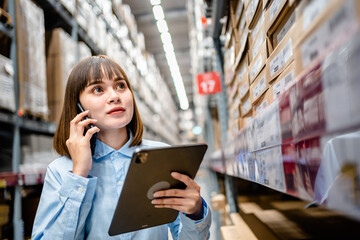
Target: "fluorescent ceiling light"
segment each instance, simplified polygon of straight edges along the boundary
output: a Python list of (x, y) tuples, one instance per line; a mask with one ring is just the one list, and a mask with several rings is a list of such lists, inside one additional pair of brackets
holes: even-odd
[(163, 32), (161, 35), (161, 40), (163, 44), (168, 44), (172, 42), (172, 40), (171, 36), (169, 32)]
[(165, 18), (162, 6), (160, 5), (155, 5), (153, 8), (153, 13), (156, 20), (160, 20)]
[(158, 20), (157, 22), (157, 26), (158, 30), (160, 33), (167, 32), (168, 32), (169, 29), (168, 28), (167, 22), (164, 20)]
[(157, 5), (161, 4), (161, 0), (150, 0), (151, 4), (153, 5)]

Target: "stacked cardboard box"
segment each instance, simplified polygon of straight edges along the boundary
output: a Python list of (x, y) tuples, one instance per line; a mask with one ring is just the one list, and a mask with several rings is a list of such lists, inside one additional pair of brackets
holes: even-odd
[(46, 75), (45, 44), (44, 15), (43, 10), (39, 8), (30, 0), (17, 0), (16, 5), (17, 50), (18, 56), (19, 105), (20, 112), (28, 113), (47, 120), (48, 112), (47, 98)]
[(14, 87), (14, 69), (12, 60), (9, 59), (4, 56), (0, 55), (0, 108), (3, 108), (11, 111), (15, 111), (15, 106)]
[(56, 123), (59, 119), (62, 111), (62, 106), (64, 98), (66, 84), (69, 76), (72, 69), (77, 63), (76, 58), (76, 43), (63, 29), (59, 28), (49, 33), (49, 41), (47, 61), (47, 75), (48, 97), (48, 104), (50, 112), (49, 116), (49, 120)]

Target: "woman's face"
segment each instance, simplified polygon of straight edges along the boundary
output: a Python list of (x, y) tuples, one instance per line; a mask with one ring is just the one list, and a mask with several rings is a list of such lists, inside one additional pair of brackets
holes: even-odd
[(98, 120), (95, 124), (104, 134), (106, 130), (113, 130), (125, 127), (129, 124), (133, 117), (134, 109), (133, 96), (124, 78), (120, 77), (115, 79), (102, 79), (101, 83), (99, 81), (90, 83), (80, 94), (79, 99), (81, 104), (85, 110), (89, 110), (89, 117)]

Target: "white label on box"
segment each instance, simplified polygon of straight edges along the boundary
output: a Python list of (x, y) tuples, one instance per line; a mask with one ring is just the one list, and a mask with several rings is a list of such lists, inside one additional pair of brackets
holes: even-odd
[(325, 9), (327, 4), (328, 4), (328, 0), (315, 0), (317, 1), (312, 1), (308, 4), (304, 10), (303, 15), (303, 30), (305, 31), (309, 26), (315, 19), (315, 18), (319, 16), (324, 9)]
[(244, 114), (248, 112), (251, 108), (251, 104), (250, 99), (249, 97), (248, 99), (243, 105)]
[(285, 179), (283, 165), (283, 160), (282, 155), (281, 146), (276, 147), (260, 151), (255, 153), (259, 176), (259, 183), (264, 184), (283, 192), (285, 191)]
[(242, 34), (245, 27), (246, 18), (245, 14), (243, 14), (240, 20), (239, 27), (238, 26), (239, 34)]
[(263, 36), (263, 32), (261, 32), (256, 41), (253, 47), (252, 52), (252, 58), (256, 58), (255, 57), (259, 51), (261, 47), (264, 40)]
[(250, 21), (254, 16), (256, 11), (257, 5), (258, 7), (259, 0), (253, 0), (250, 6), (248, 7), (249, 9), (248, 8), (249, 13), (249, 17)]
[(243, 98), (246, 94), (249, 89), (249, 88), (248, 84), (244, 83), (240, 88), (240, 98)]
[(270, 73), (271, 77), (282, 68), (285, 64), (291, 57), (293, 55), (292, 46), (292, 39), (290, 38), (284, 47), (275, 57), (270, 63)]
[(265, 76), (263, 76), (261, 80), (260, 79), (259, 83), (254, 86), (254, 93), (253, 100), (257, 99), (261, 94), (266, 87), (266, 83)]
[(295, 11), (294, 11), (286, 23), (280, 31), (277, 37), (277, 43), (279, 44), (280, 42), (284, 37), (293, 24), (294, 24), (295, 20)]
[(287, 86), (294, 80), (294, 72), (293, 70), (289, 73), (283, 78), (273, 85), (273, 95), (274, 99), (278, 97), (278, 95), (280, 95), (286, 87)]
[(274, 0), (269, 9), (270, 13), (270, 22), (271, 22), (276, 14), (279, 10), (280, 7), (283, 0)]
[(341, 36), (353, 27), (353, 22), (356, 22), (356, 16), (354, 2), (352, 1), (347, 1), (339, 10), (332, 15), (330, 19), (325, 23), (314, 33), (305, 41), (301, 47), (302, 55), (302, 61), (303, 67), (307, 66), (330, 46), (331, 43), (340, 36)]
[(12, 77), (7, 76), (0, 73), (0, 106), (3, 108), (5, 108), (12, 111), (15, 111), (15, 106), (14, 87), (14, 82)]
[(260, 104), (256, 109), (256, 113), (260, 113), (268, 104), (268, 101), (266, 100)]
[(264, 21), (264, 13), (262, 13), (259, 20), (258, 21), (257, 25), (256, 25), (252, 31), (252, 36), (255, 37), (258, 33), (261, 26)]
[(256, 61), (252, 68), (251, 69), (251, 79), (255, 79), (254, 78), (258, 72), (261, 68), (262, 64), (263, 66), (262, 61), (262, 54), (260, 54), (256, 60)]
[(257, 150), (277, 145), (281, 145), (281, 135), (280, 124), (279, 109), (279, 105), (277, 99), (273, 103), (269, 104), (267, 108), (266, 108), (258, 115), (254, 118), (253, 125), (254, 132), (256, 136), (254, 144), (255, 150)]
[(244, 4), (243, 1), (239, 1), (237, 8), (236, 15), (238, 17), (239, 17), (243, 9)]
[(247, 66), (247, 64), (243, 64), (238, 74), (239, 81), (241, 81), (243, 78), (246, 72)]
[(245, 31), (242, 36), (242, 37), (240, 41), (240, 46), (243, 46), (247, 39), (248, 34), (247, 33), (246, 31)]

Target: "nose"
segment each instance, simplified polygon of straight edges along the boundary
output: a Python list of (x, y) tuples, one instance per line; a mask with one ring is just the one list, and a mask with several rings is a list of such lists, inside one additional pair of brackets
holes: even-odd
[(113, 89), (112, 92), (111, 90), (109, 94), (108, 101), (106, 102), (111, 103), (116, 103), (120, 102), (120, 98), (118, 94), (119, 93), (116, 93)]

